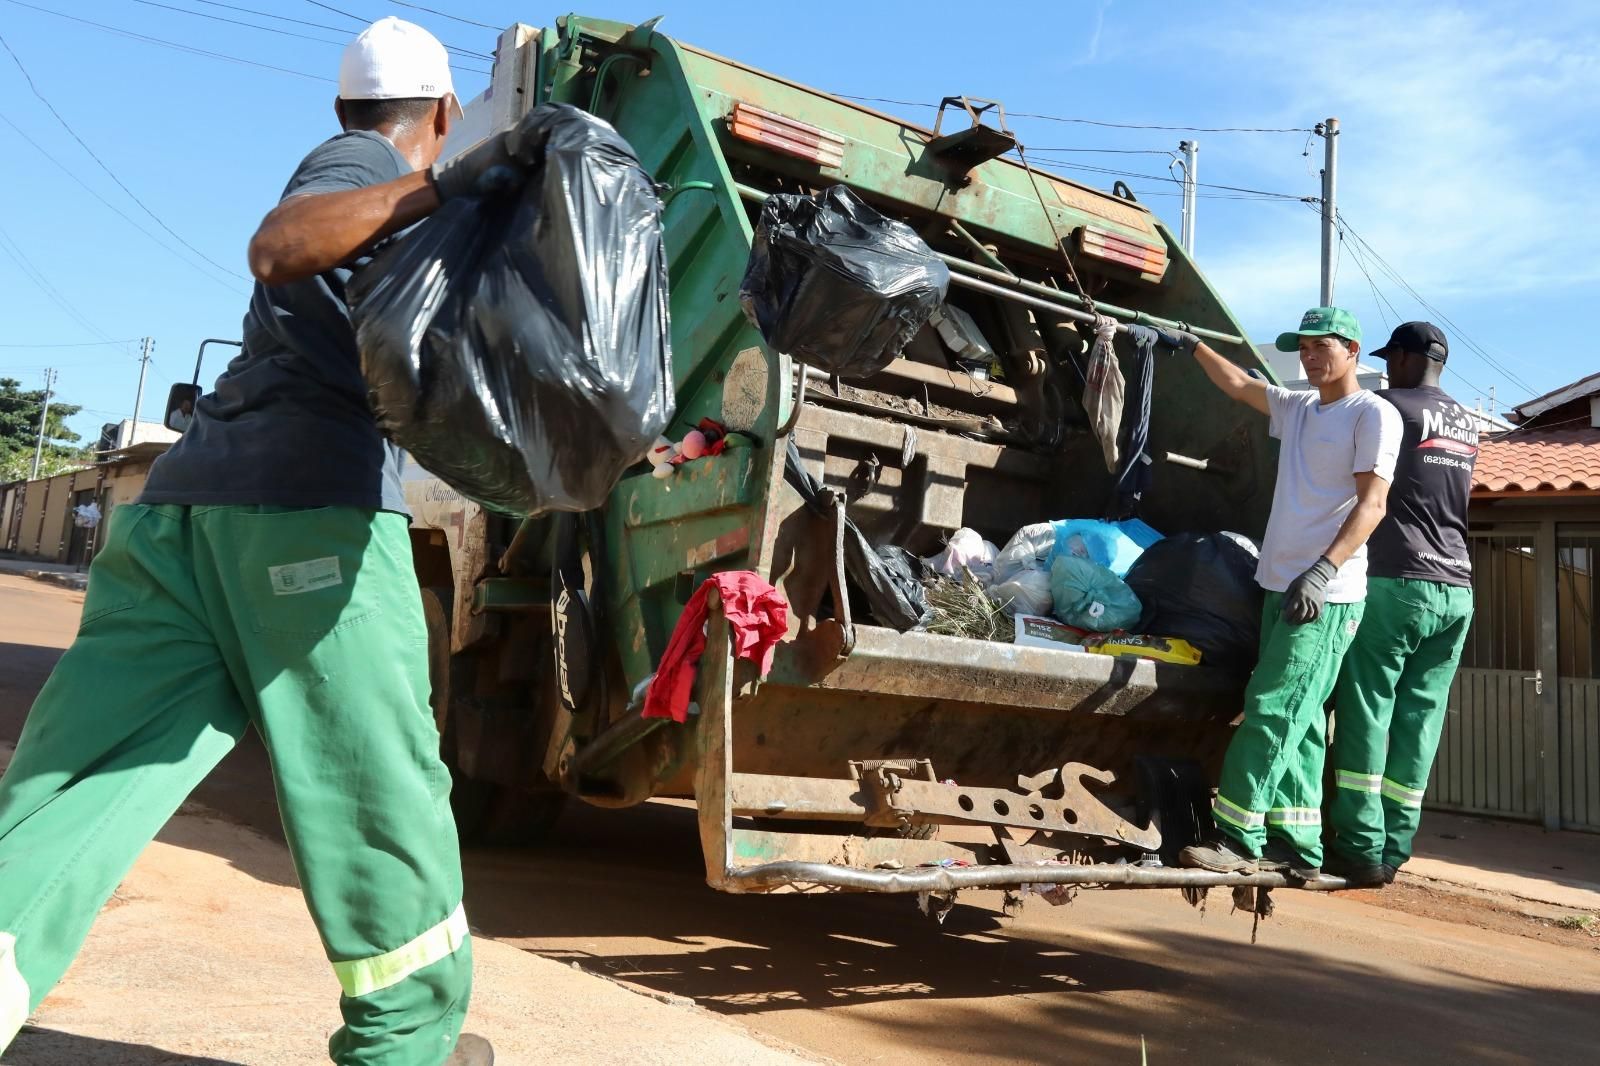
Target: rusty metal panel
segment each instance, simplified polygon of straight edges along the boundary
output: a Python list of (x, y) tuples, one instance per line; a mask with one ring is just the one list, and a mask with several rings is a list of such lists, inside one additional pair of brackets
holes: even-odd
[(1600, 831), (1600, 679), (1564, 679), (1560, 680), (1561, 814), (1562, 828)]

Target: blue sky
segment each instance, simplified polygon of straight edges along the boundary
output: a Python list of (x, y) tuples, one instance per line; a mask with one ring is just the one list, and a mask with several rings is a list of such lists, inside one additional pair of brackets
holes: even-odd
[[(1588, 3), (1348, 3), (1326, 6), (1215, 2), (1203, 5), (1095, 2), (972, 4), (809, 1), (783, 16), (778, 5), (614, 1), (584, 13), (632, 22), (665, 12), (664, 33), (832, 92), (921, 102), (959, 93), (1002, 100), (1011, 111), (1134, 125), (1305, 128), (1330, 115), (1341, 118), (1339, 206), (1350, 230), (1371, 248), (1363, 253), (1347, 233), (1337, 277), (1337, 302), (1357, 311), (1373, 347), (1399, 319), (1432, 318), (1452, 337), (1449, 388), (1468, 404), (1494, 387), (1501, 409), (1596, 370), (1592, 325), (1600, 291), (1600, 213), (1594, 198), (1600, 143), (1593, 130), (1600, 89), (1600, 17)], [(0, 146), (6, 162), (0, 220), (0, 373), (38, 387), (46, 365), (60, 368), (59, 395), (88, 409), (72, 423), (91, 437), (102, 422), (131, 416), (138, 371), (135, 342), (148, 334), (158, 345), (142, 413), (155, 418), (168, 382), (188, 379), (200, 339), (237, 337), (248, 286), (242, 277), (247, 240), (302, 154), (336, 130), (331, 105), (341, 43), (365, 19), (398, 13), (463, 48), (492, 51), (494, 31), (379, 0), (228, 0), (228, 5), (197, 0), (0, 0), (0, 32), (60, 114), (153, 216), (132, 200), (51, 115), (8, 55), (0, 53)], [(1126, 181), (1176, 229), (1179, 203), (1164, 154), (1187, 135), (1199, 139), (1202, 182), (1315, 197), (1323, 145), (1302, 133), (1190, 133), (1017, 118), (1021, 140), (1060, 173), (1106, 187), (1117, 178), (1082, 166), (1138, 173)], [(1257, 342), (1268, 341), (1317, 299), (1319, 221), (1309, 205), (1210, 189), (1198, 203), (1197, 259)], [(551, 23), (560, 10), (518, 0), (424, 0), (429, 7), (493, 26)], [(126, 37), (49, 13), (47, 8), (171, 43), (313, 76), (269, 70)], [(208, 13), (335, 42), (325, 43), (210, 20), (169, 8)], [(462, 69), (455, 74), (464, 100), (484, 88), (486, 76)], [(229, 5), (339, 28), (308, 27), (229, 9)], [(1422, 306), (1390, 272), (1454, 322), (1453, 328)], [(929, 108), (879, 106), (924, 121)], [(201, 379), (208, 385), (225, 356), (214, 352)]]

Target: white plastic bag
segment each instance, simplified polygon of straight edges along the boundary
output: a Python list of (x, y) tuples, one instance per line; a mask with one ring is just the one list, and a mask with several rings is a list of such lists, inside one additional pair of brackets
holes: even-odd
[(993, 585), (986, 591), (992, 602), (1000, 604), (1005, 614), (1014, 618), (1017, 614), (1042, 615), (1049, 616), (1054, 603), (1049, 571), (1040, 568), (1030, 568), (1016, 573), (1007, 581)]
[(980, 584), (986, 586), (991, 583), (998, 549), (994, 544), (984, 539), (976, 531), (965, 527), (956, 531), (950, 538), (944, 551), (923, 561), (935, 572), (959, 581), (963, 575), (963, 567), (970, 571)]

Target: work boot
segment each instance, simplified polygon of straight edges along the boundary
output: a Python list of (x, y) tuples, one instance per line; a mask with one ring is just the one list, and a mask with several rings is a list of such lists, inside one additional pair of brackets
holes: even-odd
[(1239, 873), (1250, 874), (1258, 871), (1257, 860), (1237, 853), (1230, 842), (1219, 836), (1205, 843), (1187, 846), (1180, 852), (1179, 861), (1181, 866), (1206, 870), (1219, 873)]
[(1348, 888), (1381, 888), (1393, 882), (1394, 870), (1385, 864), (1350, 859), (1334, 854), (1329, 856), (1328, 872), (1344, 879)]
[(459, 1038), (454, 1050), (442, 1066), (493, 1066), (495, 1058), (492, 1047), (488, 1040), (478, 1035), (463, 1033)]
[(1257, 862), (1258, 869), (1263, 872), (1274, 872), (1304, 884), (1321, 883), (1329, 879), (1321, 868), (1306, 861), (1287, 842), (1275, 837), (1270, 837), (1264, 849), (1262, 857)]

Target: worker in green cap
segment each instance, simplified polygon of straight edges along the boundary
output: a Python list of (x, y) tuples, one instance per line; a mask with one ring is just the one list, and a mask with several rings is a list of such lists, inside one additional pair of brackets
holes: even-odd
[(1206, 374), (1227, 396), (1270, 417), (1269, 432), (1282, 443), (1273, 503), (1256, 577), (1265, 592), (1259, 662), (1247, 686), (1243, 719), (1226, 754), (1213, 809), (1217, 832), (1212, 840), (1183, 849), (1183, 865), (1224, 873), (1280, 872), (1302, 881), (1321, 880), (1321, 794), (1326, 742), (1325, 704), (1332, 694), (1342, 659), (1360, 624), (1366, 590), (1366, 541), (1383, 516), (1402, 434), (1399, 412), (1357, 383), (1361, 332), (1355, 316), (1340, 308), (1318, 307), (1305, 312), (1298, 329), (1279, 335), (1278, 350), (1298, 351), (1312, 390), (1292, 391), (1254, 377), (1189, 334), (1169, 334), (1163, 339), (1181, 350), (1192, 351)]

